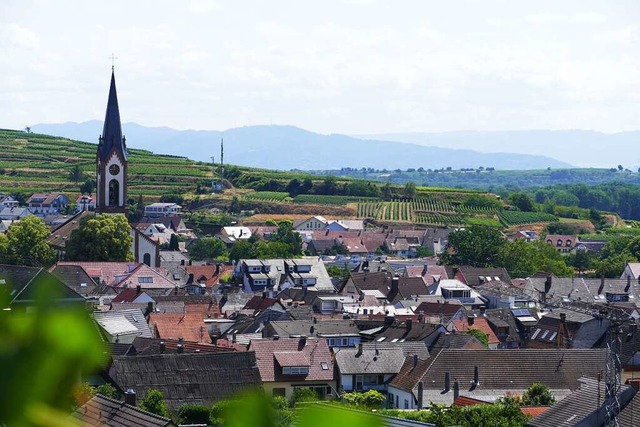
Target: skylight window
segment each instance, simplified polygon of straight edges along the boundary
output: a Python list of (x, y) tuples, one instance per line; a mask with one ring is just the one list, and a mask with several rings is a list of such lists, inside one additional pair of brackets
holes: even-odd
[(326, 362), (321, 362), (321, 366), (322, 370), (328, 370), (329, 368), (328, 363)]

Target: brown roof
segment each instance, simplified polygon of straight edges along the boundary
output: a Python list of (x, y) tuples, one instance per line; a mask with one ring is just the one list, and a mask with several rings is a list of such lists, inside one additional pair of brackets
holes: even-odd
[(186, 341), (201, 343), (210, 343), (211, 341), (205, 323), (205, 319), (219, 317), (219, 312), (217, 304), (186, 304), (184, 313), (151, 313), (149, 317), (149, 324), (157, 338), (176, 339), (182, 338)]
[(520, 407), (521, 412), (525, 415), (529, 417), (535, 417), (542, 414), (543, 413), (549, 409), (549, 406), (532, 406), (528, 407)]
[(459, 396), (453, 401), (453, 406), (464, 407), (468, 406), (472, 406), (486, 404), (491, 404), (491, 402), (487, 402), (482, 400), (466, 396)]
[(456, 330), (460, 332), (466, 332), (470, 330), (479, 330), (488, 335), (488, 344), (499, 344), (500, 341), (493, 331), (491, 327), (485, 318), (481, 317), (474, 318), (472, 326), (467, 319), (460, 320), (456, 320), (452, 321), (453, 326)]
[(220, 400), (228, 398), (243, 390), (261, 385), (254, 352), (202, 352), (198, 353), (163, 354), (114, 357), (108, 374), (121, 389), (133, 388), (141, 400), (151, 388), (161, 391), (170, 410), (175, 411), (184, 404), (204, 405), (209, 406)]
[(70, 418), (73, 420), (72, 425), (85, 426), (113, 426), (132, 427), (175, 426), (171, 419), (159, 416), (117, 400), (100, 395), (96, 395), (74, 411)]
[[(284, 381), (330, 381), (334, 379), (334, 362), (326, 340), (308, 338), (304, 340), (300, 339), (290, 339), (283, 338), (276, 340), (251, 340), (248, 351), (255, 351), (260, 376), (263, 382)], [(301, 355), (296, 357), (304, 357), (308, 359), (309, 365), (309, 373), (305, 375), (283, 375), (276, 354), (289, 353), (295, 352)], [(287, 362), (295, 356), (287, 355), (282, 356)], [(323, 364), (327, 368), (323, 370)]]
[(421, 359), (414, 356), (405, 357), (405, 360), (398, 374), (390, 381), (389, 385), (404, 391), (411, 393), (424, 376), (428, 369), (431, 361)]
[(456, 314), (460, 310), (464, 309), (464, 306), (456, 304), (451, 304), (447, 302), (443, 303), (439, 302), (423, 302), (418, 305), (414, 311), (416, 314), (421, 312), (425, 315), (435, 315), (452, 316)]
[(138, 292), (137, 288), (128, 288), (124, 289), (120, 292), (112, 299), (112, 303), (129, 302), (133, 302), (137, 297), (141, 295), (142, 291)]
[(86, 217), (95, 215), (94, 213), (89, 211), (83, 211), (69, 218), (69, 220), (57, 227), (52, 232), (47, 238), (47, 242), (52, 246), (56, 248), (66, 248), (66, 243), (74, 230), (78, 229), (80, 225), (80, 220)]
[[(225, 272), (232, 271), (233, 267), (232, 266), (222, 265), (218, 266), (214, 265), (193, 265), (189, 266), (185, 266), (184, 269), (188, 274), (192, 274), (195, 282), (205, 283), (207, 288), (209, 288), (219, 283), (220, 278)], [(216, 274), (216, 269), (218, 269), (218, 274)]]

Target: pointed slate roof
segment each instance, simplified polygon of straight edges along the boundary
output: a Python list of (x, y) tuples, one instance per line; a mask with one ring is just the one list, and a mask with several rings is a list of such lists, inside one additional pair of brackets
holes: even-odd
[(104, 126), (98, 151), (98, 156), (103, 159), (107, 157), (110, 151), (115, 147), (117, 151), (121, 152), (125, 160), (127, 160), (127, 153), (125, 141), (122, 135), (122, 131), (118, 103), (116, 89), (114, 72), (112, 71), (111, 81), (105, 118)]

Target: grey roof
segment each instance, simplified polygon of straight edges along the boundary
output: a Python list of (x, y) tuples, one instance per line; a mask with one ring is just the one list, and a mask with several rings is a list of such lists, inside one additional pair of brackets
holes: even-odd
[(84, 304), (85, 298), (63, 282), (43, 268), (14, 265), (0, 265), (0, 293), (6, 293), (7, 299), (9, 305), (22, 304), (35, 304), (36, 300), (43, 294), (48, 298), (48, 301), (55, 301), (58, 303), (80, 303)]
[(477, 349), (484, 348), (484, 346), (478, 339), (471, 335), (464, 333), (440, 333), (436, 339), (433, 342), (429, 348), (430, 353), (437, 354), (442, 348), (459, 349)]
[(118, 310), (116, 311), (112, 310), (105, 312), (94, 312), (94, 319), (99, 323), (106, 321), (121, 319), (125, 319), (135, 327), (139, 333), (139, 336), (148, 338), (152, 338), (152, 332), (141, 309), (131, 308), (132, 309)]
[(114, 357), (108, 374), (121, 389), (133, 388), (140, 399), (144, 397), (149, 389), (157, 389), (162, 392), (170, 410), (174, 411), (184, 404), (209, 405), (233, 395), (242, 390), (261, 385), (260, 377), (254, 352), (220, 352), (218, 353), (190, 353), (141, 356), (122, 356)]
[[(580, 384), (579, 388), (565, 398), (553, 405), (543, 413), (530, 420), (527, 425), (533, 427), (550, 427), (584, 425), (585, 426), (601, 426), (605, 424), (606, 418), (606, 411), (602, 404), (606, 393), (606, 386), (604, 381), (599, 381), (594, 378), (583, 377), (579, 379)], [(622, 385), (619, 396), (621, 407), (623, 407), (635, 396), (635, 390), (630, 386)], [(629, 426), (636, 425), (640, 419), (636, 419), (636, 424), (619, 424)]]
[(240, 260), (240, 263), (244, 262), (248, 266), (255, 266), (270, 265), (270, 271), (266, 274), (276, 283), (281, 283), (282, 276), (286, 276), (289, 272), (285, 270), (285, 262), (290, 265), (311, 265), (311, 273), (316, 279), (315, 285), (306, 287), (310, 290), (333, 292), (335, 291), (334, 286), (322, 260), (316, 257), (304, 257), (300, 259), (266, 259), (262, 260), (252, 259), (248, 259)]
[(335, 360), (339, 371), (342, 375), (361, 374), (395, 374), (399, 372), (404, 360), (403, 351), (398, 348), (367, 349), (351, 348), (340, 348), (335, 350)]
[(70, 418), (72, 425), (85, 426), (139, 427), (168, 426), (175, 426), (171, 419), (162, 417), (143, 410), (134, 406), (128, 405), (123, 402), (100, 395), (96, 395), (74, 411)]
[(86, 297), (104, 295), (107, 291), (107, 287), (96, 283), (86, 272), (82, 267), (74, 265), (56, 265), (51, 272), (54, 275), (76, 292)]
[(314, 322), (313, 320), (293, 320), (289, 321), (275, 321), (269, 322), (267, 329), (270, 337), (277, 333), (281, 338), (288, 337), (297, 337), (303, 335), (311, 337), (359, 336), (359, 330), (356, 324), (351, 320), (330, 320)]
[(546, 292), (546, 299), (551, 300), (580, 301), (594, 303), (606, 303), (606, 293), (610, 292), (618, 294), (628, 294), (630, 301), (640, 301), (640, 285), (637, 281), (633, 280), (629, 282), (625, 279), (592, 279), (576, 277), (577, 278), (559, 278), (551, 276), (551, 286), (546, 288), (545, 284), (548, 278), (542, 277), (531, 277), (526, 280), (525, 289), (526, 294), (537, 300), (540, 296)]
[(429, 357), (429, 351), (426, 345), (423, 341), (411, 341), (399, 342), (401, 341), (393, 342), (387, 341), (381, 342), (377, 342), (367, 342), (363, 343), (363, 349), (401, 349), (403, 353), (403, 359), (408, 356), (418, 355), (419, 358), (426, 359)]

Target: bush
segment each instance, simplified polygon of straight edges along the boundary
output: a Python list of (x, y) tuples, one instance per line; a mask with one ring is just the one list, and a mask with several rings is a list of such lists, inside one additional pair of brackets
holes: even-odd
[(292, 402), (295, 404), (302, 402), (313, 402), (319, 400), (318, 396), (316, 392), (309, 388), (296, 388), (294, 391)]
[(364, 393), (358, 392), (343, 393), (342, 396), (346, 403), (356, 406), (363, 406), (369, 408), (378, 408), (384, 404), (385, 400), (385, 396), (381, 393), (375, 390), (370, 390)]
[(165, 401), (162, 393), (158, 390), (154, 389), (150, 389), (147, 393), (145, 397), (140, 404), (141, 408), (147, 411), (163, 417), (169, 417), (169, 412)]
[(211, 412), (207, 406), (199, 405), (192, 405), (186, 404), (181, 406), (178, 410), (177, 415), (181, 424), (208, 424), (210, 420), (209, 416)]

